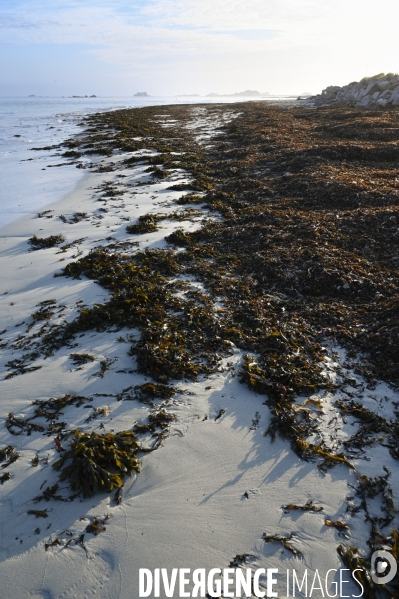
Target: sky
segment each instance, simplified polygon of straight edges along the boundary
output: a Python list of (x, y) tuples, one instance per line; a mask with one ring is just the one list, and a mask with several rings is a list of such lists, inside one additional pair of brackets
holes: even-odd
[(278, 94), (318, 93), (328, 85), (343, 85), (369, 75), (399, 71), (398, 0), (74, 0), (0, 0), (0, 96), (49, 95), (53, 96), (72, 95), (131, 96), (135, 93), (145, 91), (150, 95), (207, 94), (211, 92), (228, 94), (249, 89)]

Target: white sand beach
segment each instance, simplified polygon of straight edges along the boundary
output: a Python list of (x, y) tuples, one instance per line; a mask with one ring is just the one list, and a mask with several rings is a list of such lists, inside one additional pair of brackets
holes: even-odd
[[(144, 423), (155, 407), (136, 401), (118, 401), (116, 394), (151, 379), (136, 372), (135, 358), (129, 355), (130, 336), (137, 336), (137, 330), (89, 331), (74, 338), (74, 348), (63, 347), (47, 358), (40, 355), (28, 365), (41, 368), (7, 378), (21, 358), (35, 346), (35, 334), (44, 324), (31, 318), (48, 301), (53, 299), (51, 325), (75, 318), (81, 308), (103, 302), (109, 294), (93, 280), (54, 277), (63, 267), (100, 245), (138, 241), (138, 246), (126, 245), (126, 252), (166, 247), (165, 236), (182, 227), (192, 231), (200, 227), (202, 218), (208, 218), (207, 210), (187, 221), (163, 220), (157, 232), (129, 236), (125, 227), (147, 212), (168, 214), (179, 208), (175, 202), (183, 193), (167, 189), (171, 184), (189, 180), (191, 174), (176, 171), (166, 180), (154, 182), (143, 164), (122, 164), (132, 153), (96, 159), (96, 166), (113, 163), (115, 171), (87, 170), (75, 188), (61, 200), (45, 207), (46, 214), (25, 216), (0, 229), (0, 263), (1, 273), (0, 306), (1, 356), (0, 449), (12, 444), (20, 457), (6, 468), (12, 476), (0, 486), (0, 594), (3, 599), (137, 599), (139, 595), (139, 569), (174, 568), (227, 568), (239, 556), (246, 556), (235, 564), (245, 568), (278, 568), (278, 597), (288, 596), (285, 572), (295, 570), (301, 578), (308, 568), (310, 582), (317, 569), (323, 582), (323, 593), (314, 586), (312, 597), (327, 597), (324, 580), (329, 570), (329, 584), (340, 581), (340, 570), (344, 567), (336, 548), (342, 542), (361, 548), (368, 537), (363, 513), (351, 514), (347, 511), (358, 475), (383, 476), (383, 464), (391, 471), (390, 487), (399, 490), (399, 473), (387, 448), (377, 444), (366, 448), (362, 459), (352, 458), (353, 470), (344, 463), (322, 473), (316, 463), (300, 461), (285, 440), (264, 435), (270, 422), (270, 411), (263, 398), (238, 382), (243, 353), (232, 344), (229, 357), (223, 358), (217, 371), (196, 381), (171, 381), (181, 392), (168, 399), (157, 399), (154, 405), (175, 416), (155, 451), (140, 455), (141, 472), (125, 478), (119, 505), (114, 494), (100, 493), (87, 498), (80, 496), (71, 501), (32, 501), (59, 480), (52, 464), (59, 456), (54, 435), (21, 429), (13, 436), (5, 425), (9, 413), (22, 421), (33, 417), (34, 401), (74, 394), (87, 398), (83, 405), (65, 407), (60, 418), (68, 429), (102, 432), (131, 430), (135, 423)], [(323, 435), (343, 439), (353, 434), (353, 416), (344, 421), (332, 404), (342, 393), (363, 393), (365, 406), (390, 419), (397, 394), (382, 382), (369, 392), (364, 379), (345, 368), (345, 351), (330, 346), (337, 358), (325, 360), (326, 377), (349, 381), (334, 397), (330, 391), (316, 393), (305, 406), (318, 421)], [(40, 238), (61, 234), (66, 241), (53, 247), (32, 251), (28, 241), (34, 235)], [(198, 139), (209, 142), (214, 124), (193, 109), (193, 127), (206, 124)], [(358, 596), (361, 590), (346, 570), (341, 596)], [(324, 509), (318, 512), (281, 509), (288, 504), (305, 505), (309, 500)], [(288, 538), (297, 555), (278, 541), (265, 543), (263, 534)], [(95, 359), (79, 366), (73, 363), (70, 353), (93, 355)], [(96, 518), (103, 521), (104, 531), (95, 535), (85, 529)], [(105, 198), (103, 183), (110, 183), (118, 189), (118, 195)], [(324, 524), (326, 520), (348, 524), (340, 530)], [(67, 481), (59, 485), (65, 498), (69, 493)], [(31, 510), (47, 511), (42, 517), (27, 513)], [(202, 289), (201, 283), (191, 279), (192, 289)], [(381, 503), (375, 500), (375, 515), (380, 515)], [(102, 361), (108, 364), (106, 372), (99, 376)], [(262, 575), (259, 585), (266, 591), (266, 580)], [(31, 421), (46, 426), (45, 418)], [(296, 597), (306, 597), (304, 591), (296, 591)], [(75, 542), (84, 534), (84, 544)]]

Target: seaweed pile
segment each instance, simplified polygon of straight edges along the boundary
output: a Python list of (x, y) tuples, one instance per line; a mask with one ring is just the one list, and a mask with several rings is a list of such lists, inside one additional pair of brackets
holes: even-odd
[(83, 275), (96, 281), (111, 292), (111, 298), (106, 304), (97, 304), (92, 308), (82, 308), (78, 318), (55, 331), (51, 330), (43, 336), (43, 341), (48, 350), (52, 351), (63, 345), (79, 332), (92, 329), (105, 330), (112, 326), (138, 328), (142, 331), (141, 338), (130, 350), (136, 356), (139, 368), (143, 373), (151, 375), (156, 381), (165, 383), (171, 378), (185, 378), (194, 379), (201, 373), (208, 372), (216, 362), (215, 351), (221, 345), (219, 336), (220, 322), (204, 307), (199, 306), (192, 300), (179, 298), (176, 294), (182, 284), (178, 282), (172, 283), (164, 275), (175, 266), (173, 255), (169, 252), (153, 252), (155, 260), (150, 252), (136, 253), (134, 257), (98, 246), (87, 256), (67, 266), (63, 271), (63, 275), (77, 278)]
[[(364, 363), (362, 373), (371, 380), (376, 377), (398, 383), (398, 259), (397, 240), (399, 233), (397, 162), (399, 129), (395, 112), (371, 113), (342, 108), (311, 110), (300, 108), (287, 110), (259, 103), (239, 106), (240, 115), (213, 139), (212, 147), (205, 149), (195, 144), (184, 125), (189, 116), (190, 108), (178, 106), (166, 107), (175, 123), (162, 130), (154, 124), (150, 107), (134, 111), (123, 110), (91, 117), (92, 126), (81, 146), (83, 151), (97, 143), (108, 144), (109, 150), (139, 150), (139, 141), (126, 141), (134, 135), (147, 136), (144, 146), (161, 151), (156, 162), (175, 160), (194, 177), (190, 189), (200, 189), (206, 194), (199, 199), (212, 211), (217, 211), (222, 218), (205, 223), (199, 231), (188, 233), (182, 230), (168, 237), (171, 246), (185, 247), (186, 253), (167, 255), (174, 272), (193, 274), (205, 283), (211, 297), (223, 297), (226, 304), (224, 335), (247, 350), (261, 355), (267, 378), (301, 392), (322, 379), (320, 364), (323, 360), (320, 342), (329, 337), (361, 353)], [(132, 263), (144, 262), (159, 272), (158, 251), (150, 255), (136, 257)], [(138, 228), (152, 226), (163, 216), (150, 214), (139, 219)], [(212, 106), (208, 112), (222, 113), (225, 107)], [(115, 134), (98, 133), (104, 125)], [(140, 156), (143, 163), (154, 159)], [(183, 196), (181, 203), (190, 200), (190, 196)]]
[[(56, 435), (54, 441), (56, 450), (60, 456), (52, 465), (55, 470), (60, 471), (59, 481), (45, 489), (41, 495), (33, 498), (34, 502), (55, 500), (62, 501), (71, 501), (82, 493), (85, 498), (99, 492), (110, 493), (113, 489), (117, 490), (117, 499), (124, 482), (124, 477), (140, 470), (139, 454), (156, 450), (167, 436), (171, 424), (175, 418), (173, 414), (164, 410), (164, 403), (155, 403), (156, 399), (169, 399), (180, 390), (168, 386), (148, 383), (134, 388), (135, 399), (152, 397), (153, 402), (146, 401), (152, 408), (144, 422), (134, 424), (131, 430), (100, 433), (92, 430), (68, 429), (66, 422), (60, 421), (60, 417), (71, 407), (89, 407), (94, 398), (69, 394), (60, 397), (32, 401), (33, 413), (26, 418), (9, 414), (5, 424), (10, 434), (16, 436), (25, 434), (29, 436), (36, 433), (52, 436)], [(0, 450), (1, 469), (7, 468), (18, 459), (20, 454), (10, 445)], [(85, 425), (100, 416), (109, 416), (108, 406), (94, 408), (91, 415), (85, 420)], [(72, 491), (78, 491), (70, 496), (65, 496), (65, 489), (61, 489), (59, 483), (67, 481)], [(41, 459), (37, 453), (32, 460), (32, 466), (37, 467), (42, 460), (48, 465), (48, 457)], [(12, 476), (7, 471), (0, 479), (1, 484)], [(41, 419), (47, 424), (40, 424)], [(116, 396), (117, 400), (124, 398)]]
[(64, 237), (60, 234), (56, 235), (52, 235), (46, 238), (39, 238), (35, 235), (28, 240), (31, 247), (35, 250), (49, 248), (53, 247), (65, 241)]
[(70, 443), (70, 449), (63, 452), (61, 458), (52, 465), (57, 470), (61, 470), (60, 481), (69, 480), (72, 490), (82, 490), (85, 497), (100, 491), (110, 492), (115, 488), (121, 488), (123, 484), (122, 474), (131, 474), (133, 470), (140, 471), (139, 463), (136, 454), (140, 447), (132, 432), (125, 431), (114, 434), (110, 433), (99, 435), (93, 432), (89, 434), (76, 430)]
[[(156, 382), (124, 389), (117, 399), (138, 399), (152, 406), (154, 396), (169, 398), (171, 379), (195, 379), (218, 368), (222, 356), (228, 355), (234, 344), (246, 354), (240, 370), (241, 381), (265, 397), (273, 415), (268, 434), (287, 439), (299, 458), (317, 461), (322, 470), (339, 463), (351, 467), (347, 453), (387, 437), (392, 457), (398, 459), (399, 420), (386, 420), (354, 400), (340, 400), (335, 406), (344, 418), (347, 414), (360, 420), (359, 430), (339, 450), (335, 447), (309, 441), (318, 424), (295, 398), (323, 389), (334, 391), (340, 383), (328, 376), (326, 366), (335, 342), (346, 348), (355, 372), (363, 376), (371, 389), (381, 378), (397, 388), (399, 381), (399, 262), (399, 204), (397, 171), (399, 128), (396, 111), (371, 112), (342, 107), (313, 109), (302, 107), (283, 108), (256, 102), (229, 106), (237, 118), (218, 127), (208, 146), (201, 146), (188, 126), (192, 106), (163, 106), (165, 117), (172, 117), (166, 128), (155, 120), (156, 108), (120, 110), (88, 117), (89, 128), (77, 139), (67, 142), (70, 151), (110, 156), (131, 152), (119, 165), (112, 163), (112, 170), (143, 164), (151, 174), (150, 185), (169, 176), (174, 167), (187, 173), (191, 181), (172, 185), (168, 188), (186, 192), (175, 204), (186, 207), (171, 214), (148, 213), (126, 228), (129, 235), (155, 232), (163, 219), (187, 220), (202, 214), (188, 205), (201, 204), (208, 217), (195, 232), (179, 228), (165, 238), (169, 248), (133, 252), (131, 245), (111, 243), (93, 248), (90, 253), (67, 265), (59, 276), (92, 279), (109, 292), (108, 302), (82, 307), (76, 320), (42, 328), (35, 356), (44, 351), (47, 356), (65, 345), (72, 346), (75, 336), (85, 331), (137, 328), (140, 336), (130, 347), (140, 372), (150, 376)], [(358, 478), (358, 492), (362, 498), (361, 508), (369, 519), (367, 500), (375, 486), (389, 517), (393, 511), (387, 476), (384, 483)], [(161, 437), (171, 415), (158, 412), (131, 434), (148, 433)], [(220, 123), (226, 108), (223, 104), (205, 107), (209, 115)], [(108, 183), (103, 185), (104, 198), (118, 199), (118, 187)], [(288, 537), (265, 536), (265, 542), (278, 541), (293, 550)], [(193, 291), (187, 281), (194, 277), (206, 291)], [(343, 549), (340, 553), (346, 563), (357, 562)], [(101, 479), (100, 473), (85, 494), (92, 492)], [(74, 463), (75, 445), (65, 455)], [(104, 488), (110, 489), (116, 480), (108, 478)], [(144, 149), (157, 152), (155, 156), (137, 152)], [(379, 522), (380, 527), (388, 526), (393, 519)], [(25, 426), (13, 419), (10, 427)], [(43, 310), (37, 318), (52, 317)], [(50, 407), (58, 416), (58, 404)], [(336, 529), (343, 523), (330, 521)]]
[[(399, 325), (397, 236), (399, 223), (396, 170), (398, 126), (395, 112), (370, 113), (346, 108), (310, 110), (305, 108), (285, 109), (259, 103), (243, 104), (235, 121), (224, 125), (207, 150), (196, 143), (185, 126), (190, 116), (190, 107), (171, 106), (164, 109), (174, 122), (163, 129), (153, 120), (153, 109), (125, 110), (90, 117), (90, 128), (78, 143), (81, 151), (107, 146), (109, 155), (114, 151), (157, 150), (157, 156), (134, 155), (123, 163), (177, 166), (187, 171), (194, 179), (183, 188), (202, 191), (201, 197), (190, 192), (176, 203), (200, 202), (219, 218), (204, 222), (202, 227), (191, 234), (180, 228), (166, 238), (172, 249), (146, 251), (132, 255), (112, 246), (100, 247), (63, 270), (65, 276), (92, 278), (111, 292), (110, 302), (82, 309), (78, 318), (55, 332), (53, 327), (42, 338), (49, 353), (71, 340), (76, 333), (93, 328), (140, 327), (141, 338), (132, 349), (141, 371), (164, 383), (170, 378), (193, 378), (215, 366), (226, 343), (234, 343), (249, 354), (241, 369), (242, 380), (255, 390), (268, 395), (274, 415), (273, 430), (291, 439), (293, 448), (301, 455), (312, 424), (299, 421), (291, 407), (296, 395), (334, 386), (325, 373), (326, 340), (338, 342), (359, 357), (354, 366), (372, 385), (377, 377), (398, 384), (398, 342)], [(174, 278), (192, 275), (204, 283), (208, 294), (183, 300), (175, 294), (181, 284)], [(127, 232), (138, 234), (155, 230), (165, 214), (145, 214)], [(225, 308), (216, 316), (209, 306), (221, 297)], [(218, 118), (226, 107), (214, 106), (207, 111)], [(119, 193), (108, 183), (106, 195)], [(180, 218), (193, 215), (188, 209)], [(179, 218), (177, 211), (167, 218)]]
[[(141, 338), (132, 350), (141, 370), (163, 384), (172, 378), (193, 378), (216, 364), (219, 356), (233, 343), (248, 354), (241, 368), (241, 379), (251, 388), (266, 395), (273, 417), (269, 433), (283, 435), (302, 459), (321, 459), (324, 468), (341, 463), (351, 466), (346, 454), (308, 441), (316, 423), (295, 407), (295, 397), (337, 385), (325, 375), (329, 341), (347, 348), (355, 370), (365, 378), (371, 388), (379, 378), (398, 385), (399, 280), (398, 263), (399, 214), (397, 169), (399, 128), (395, 112), (368, 113), (348, 108), (309, 110), (304, 108), (284, 109), (257, 103), (239, 106), (240, 116), (223, 126), (206, 149), (190, 139), (185, 126), (191, 109), (184, 107), (166, 107), (174, 125), (155, 130), (148, 111), (124, 111), (93, 117), (93, 121), (113, 126), (114, 136), (108, 143), (116, 150), (126, 149), (126, 138), (132, 130), (146, 138), (146, 146), (162, 152), (158, 164), (172, 151), (179, 153), (178, 164), (192, 175), (193, 181), (178, 188), (191, 193), (177, 202), (182, 206), (194, 197), (218, 218), (203, 223), (200, 229), (192, 233), (179, 229), (166, 238), (172, 251), (156, 250), (134, 255), (91, 255), (67, 267), (63, 274), (70, 276), (89, 276), (111, 291), (111, 299), (97, 315), (98, 307), (78, 319), (73, 328), (98, 327), (100, 322), (120, 326), (127, 323), (140, 329)], [(377, 442), (376, 430), (392, 436), (391, 454), (395, 457), (398, 422), (381, 421), (377, 416), (342, 402), (336, 406), (344, 415), (350, 412), (364, 423), (345, 449), (371, 442)], [(174, 294), (177, 277), (192, 276), (203, 283), (207, 292), (191, 298), (190, 308)], [(133, 234), (156, 229), (163, 215), (147, 214), (127, 230)], [(145, 277), (151, 272), (155, 295), (137, 297), (136, 276)], [(222, 300), (224, 309), (216, 317), (211, 305)], [(219, 116), (226, 108), (215, 105), (207, 111)], [(373, 487), (371, 481), (359, 481), (359, 486)], [(200, 355), (208, 367), (195, 365)], [(106, 275), (102, 264), (113, 265)], [(121, 301), (132, 308), (127, 315)]]
[[(225, 126), (206, 151), (192, 140), (184, 126), (189, 116), (189, 107), (171, 106), (166, 109), (175, 122), (166, 129), (155, 127), (150, 107), (136, 111), (123, 110), (91, 117), (91, 126), (81, 144), (82, 151), (96, 144), (108, 144), (109, 150), (139, 150), (139, 141), (126, 142), (134, 135), (144, 137), (146, 147), (160, 151), (156, 162), (175, 160), (195, 178), (189, 187), (205, 192), (199, 199), (219, 219), (205, 222), (200, 230), (190, 233), (179, 229), (166, 239), (173, 248), (185, 248), (185, 252), (149, 251), (130, 256), (100, 248), (63, 270), (66, 276), (93, 278), (112, 293), (111, 303), (82, 312), (78, 320), (70, 325), (68, 333), (104, 325), (139, 326), (149, 315), (154, 327), (146, 327), (139, 345), (139, 360), (145, 347), (174, 346), (173, 355), (179, 356), (179, 347), (188, 345), (180, 337), (194, 317), (186, 312), (183, 325), (176, 328), (177, 318), (164, 322), (166, 310), (183, 311), (173, 294), (172, 275), (193, 275), (205, 284), (209, 299), (223, 298), (225, 308), (215, 324), (207, 306), (199, 306), (195, 327), (205, 327), (206, 345), (214, 352), (216, 336), (258, 356), (244, 363), (242, 377), (252, 388), (262, 388), (259, 377), (266, 382), (261, 390), (278, 399), (282, 394), (292, 400), (295, 395), (330, 385), (323, 367), (326, 351), (322, 344), (331, 338), (361, 357), (356, 366), (371, 384), (377, 377), (398, 384), (398, 338), (399, 326), (397, 237), (399, 233), (396, 168), (398, 127), (394, 112), (373, 114), (351, 109), (283, 109), (259, 103), (240, 105), (240, 116)], [(128, 230), (133, 232), (153, 230), (163, 215), (147, 214)], [(157, 365), (143, 370), (166, 377), (170, 364), (161, 359)], [(187, 376), (187, 370), (170, 371), (172, 377)], [(183, 196), (179, 203), (198, 199), (194, 194)], [(212, 106), (208, 112), (221, 113), (225, 107)], [(154, 157), (139, 156), (141, 162), (154, 162)]]

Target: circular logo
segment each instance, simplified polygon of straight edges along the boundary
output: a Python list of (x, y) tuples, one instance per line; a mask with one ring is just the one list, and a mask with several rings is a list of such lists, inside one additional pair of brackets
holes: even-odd
[(373, 553), (371, 557), (371, 577), (374, 583), (379, 584), (386, 584), (393, 580), (397, 572), (397, 562), (389, 551), (380, 550)]

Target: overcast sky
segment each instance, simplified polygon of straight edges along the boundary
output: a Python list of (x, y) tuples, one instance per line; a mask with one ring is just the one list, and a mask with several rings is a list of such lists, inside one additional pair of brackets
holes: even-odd
[(317, 93), (330, 84), (342, 85), (379, 72), (399, 72), (399, 0), (63, 0), (0, 0), (0, 95), (55, 95), (87, 94), (129, 96), (138, 91), (146, 91), (152, 95), (170, 95), (186, 93), (230, 93), (250, 89), (277, 94), (310, 92)]

